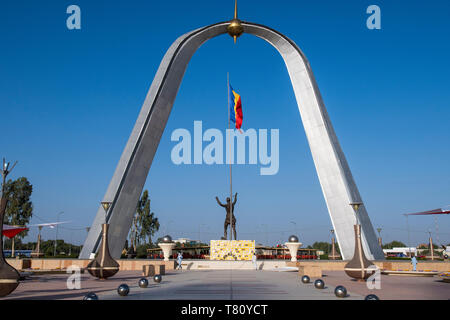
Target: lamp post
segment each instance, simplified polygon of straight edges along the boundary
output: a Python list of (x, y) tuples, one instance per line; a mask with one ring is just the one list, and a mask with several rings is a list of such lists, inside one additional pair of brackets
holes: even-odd
[(56, 257), (57, 245), (58, 230), (59, 224), (58, 225), (59, 221), (59, 216), (65, 212), (62, 211), (57, 214), (57, 221), (55, 237), (54, 250), (54, 257)]
[(330, 230), (332, 237), (332, 245), (331, 256), (331, 260), (336, 260), (336, 255), (335, 244), (334, 231), (335, 233), (334, 229), (332, 229)]
[(429, 245), (431, 257), (431, 260), (434, 260), (434, 251), (431, 232), (432, 231), (428, 230), (429, 236)]
[(44, 226), (40, 225), (38, 227), (38, 234), (36, 248), (34, 255), (37, 259), (38, 258), (41, 256), (40, 252), (41, 236), (41, 232), (43, 227)]
[(356, 224), (359, 225), (359, 218), (358, 213), (360, 206), (364, 203), (360, 202), (352, 202), (351, 204), (350, 202), (350, 207), (351, 205), (355, 213), (356, 219)]
[(111, 206), (112, 202), (101, 202), (101, 204), (105, 212), (104, 224), (105, 223), (107, 223), (107, 217), (110, 206)]
[(412, 257), (411, 250), (411, 248), (410, 233), (409, 226), (408, 215), (406, 214), (403, 215), (406, 217), (406, 222), (408, 238), (408, 247), (409, 255), (410, 259)]
[(377, 228), (377, 231), (379, 235), (378, 240), (379, 245), (382, 249), (382, 241), (381, 234), (382, 228), (378, 227), (380, 228)]

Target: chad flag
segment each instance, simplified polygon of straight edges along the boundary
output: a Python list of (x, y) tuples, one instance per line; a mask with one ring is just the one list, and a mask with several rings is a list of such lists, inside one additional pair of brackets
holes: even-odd
[(234, 122), (235, 124), (236, 129), (240, 130), (242, 125), (243, 120), (243, 116), (241, 98), (239, 94), (234, 91), (230, 83), (229, 85), (229, 100), (230, 116), (230, 120)]

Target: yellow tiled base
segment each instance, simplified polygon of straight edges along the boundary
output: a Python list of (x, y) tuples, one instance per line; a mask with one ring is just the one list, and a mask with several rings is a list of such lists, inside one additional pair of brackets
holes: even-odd
[(253, 255), (255, 251), (255, 240), (211, 240), (210, 247), (211, 249), (210, 260), (224, 260), (247, 261), (251, 261)]

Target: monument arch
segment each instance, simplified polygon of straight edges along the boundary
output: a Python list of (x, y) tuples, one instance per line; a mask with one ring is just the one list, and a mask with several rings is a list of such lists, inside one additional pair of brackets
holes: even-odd
[[(109, 240), (110, 252), (114, 258), (119, 258), (130, 228), (135, 208), (145, 183), (147, 176), (189, 61), (198, 48), (209, 39), (226, 33), (231, 22), (221, 22), (185, 34), (177, 39), (167, 51), (158, 69), (131, 134), (114, 173), (103, 200), (112, 202), (107, 219), (110, 226)], [(270, 43), (281, 55), (286, 65), (294, 91), (297, 103), (320, 183), (343, 259), (351, 259), (354, 251), (354, 233), (353, 226), (356, 222), (355, 214), (349, 203), (362, 202), (354, 180), (331, 123), (309, 63), (305, 56), (295, 43), (283, 34), (263, 25), (241, 21), (244, 33), (254, 35)], [(362, 231), (362, 243), (369, 259), (383, 259), (384, 255), (378, 244), (375, 232), (365, 207), (361, 206), (358, 213)], [(79, 257), (86, 260), (99, 248), (101, 237), (101, 225), (104, 220), (104, 209), (100, 206)]]

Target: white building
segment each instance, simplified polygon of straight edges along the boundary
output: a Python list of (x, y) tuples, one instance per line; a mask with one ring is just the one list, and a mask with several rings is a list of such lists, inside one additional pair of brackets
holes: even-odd
[(410, 254), (417, 255), (417, 248), (413, 247), (395, 247), (392, 249), (383, 249), (385, 256), (393, 255), (398, 256), (409, 256)]
[(179, 242), (177, 243), (184, 244), (191, 244), (191, 245), (200, 243), (201, 242), (197, 240), (193, 240), (188, 238), (179, 238), (174, 240), (172, 240), (176, 243)]

